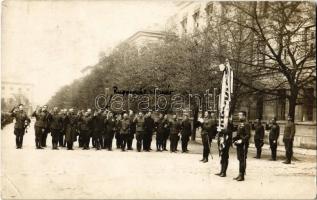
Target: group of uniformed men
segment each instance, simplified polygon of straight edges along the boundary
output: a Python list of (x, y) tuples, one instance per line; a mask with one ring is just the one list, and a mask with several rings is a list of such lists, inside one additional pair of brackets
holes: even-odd
[[(160, 114), (158, 120), (153, 120), (151, 112), (134, 114), (132, 110), (127, 113), (113, 115), (115, 114), (109, 110), (103, 111), (100, 110), (93, 113), (91, 109), (87, 109), (87, 112), (82, 110), (75, 113), (73, 108), (68, 110), (64, 109), (59, 110), (55, 106), (51, 112), (49, 112), (46, 105), (37, 109), (32, 115), (36, 120), (34, 125), (35, 131), (35, 144), (37, 149), (41, 149), (46, 146), (47, 135), (51, 132), (52, 140), (52, 149), (57, 150), (58, 146), (65, 147), (69, 150), (73, 150), (73, 143), (78, 140), (79, 146), (85, 150), (89, 148), (90, 142), (92, 137), (92, 146), (98, 150), (103, 149), (112, 150), (112, 144), (113, 138), (116, 138), (116, 147), (122, 149), (122, 151), (129, 150), (133, 150), (132, 145), (135, 135), (137, 151), (150, 151), (153, 133), (156, 132), (156, 143), (157, 151), (167, 151), (166, 146), (168, 138), (170, 138), (170, 152), (177, 152), (178, 141), (181, 139), (182, 147), (182, 152), (188, 152), (187, 146), (191, 133), (191, 122), (186, 114), (183, 120), (179, 121), (176, 115), (173, 115), (172, 120), (168, 119), (167, 115)], [(31, 121), (23, 110), (23, 106), (20, 104), (19, 109), (12, 110), (12, 115), (17, 119), (15, 124), (20, 124), (20, 121), (23, 121), (23, 125), (20, 131), (24, 133), (25, 127), (24, 121), (27, 121), (26, 126)], [(22, 144), (16, 147), (21, 148)], [(23, 112), (23, 116), (19, 114)]]
[[(122, 151), (129, 150), (133, 150), (132, 145), (135, 134), (136, 138), (136, 147), (138, 152), (142, 151), (150, 151), (153, 133), (156, 132), (156, 143), (157, 151), (167, 151), (166, 144), (169, 137), (170, 140), (170, 152), (177, 152), (178, 141), (181, 139), (181, 146), (183, 154), (188, 152), (188, 143), (192, 130), (192, 125), (186, 113), (182, 120), (178, 120), (177, 115), (173, 115), (170, 121), (166, 114), (159, 113), (159, 119), (153, 120), (151, 112), (134, 114), (131, 109), (129, 113), (115, 114), (109, 110), (103, 111), (99, 110), (92, 113), (92, 109), (82, 110), (75, 113), (74, 109), (59, 109), (55, 106), (50, 113), (46, 105), (36, 110), (32, 115), (36, 120), (34, 127), (35, 129), (35, 144), (37, 149), (41, 149), (46, 146), (47, 135), (50, 131), (52, 138), (52, 149), (57, 150), (58, 146), (65, 147), (69, 150), (73, 150), (73, 143), (78, 140), (79, 146), (85, 150), (89, 149), (90, 141), (92, 137), (92, 146), (98, 150), (103, 149), (112, 150), (112, 146), (113, 138), (116, 138), (116, 147)], [(239, 175), (234, 179), (240, 182), (244, 180), (251, 128), (255, 129), (254, 142), (257, 150), (255, 159), (261, 158), (261, 150), (264, 143), (264, 128), (259, 117), (254, 124), (250, 125), (247, 120), (245, 111), (239, 113), (239, 124), (235, 127), (230, 119), (227, 129), (219, 131), (217, 129), (217, 121), (214, 113), (208, 112), (204, 112), (204, 118), (201, 118), (195, 126), (201, 128), (201, 134), (203, 146), (203, 157), (202, 162), (207, 163), (212, 141), (218, 135), (218, 147), (219, 151), (221, 168), (220, 173), (216, 174), (225, 178), (228, 165), (229, 157), (229, 150), (233, 143), (237, 150), (237, 157), (239, 161)], [(30, 121), (21, 104), (11, 111), (12, 115), (16, 120), (14, 132), (16, 136), (16, 148), (22, 148), (23, 136)], [(285, 126), (283, 140), (286, 151), (286, 159), (285, 164), (290, 164), (293, 152), (292, 150), (295, 132), (295, 126), (290, 116)], [(276, 154), (278, 139), (280, 133), (280, 129), (274, 117), (270, 124), (266, 124), (266, 129), (270, 130), (269, 137), (269, 142), (271, 150), (271, 160), (276, 160)]]

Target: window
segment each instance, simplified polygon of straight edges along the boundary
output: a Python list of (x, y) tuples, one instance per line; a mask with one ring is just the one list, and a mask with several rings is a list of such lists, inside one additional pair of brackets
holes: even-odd
[(313, 116), (314, 100), (314, 88), (306, 88), (308, 89), (304, 89), (304, 99), (303, 103), (304, 108), (304, 112), (303, 114), (305, 121), (311, 121), (313, 120)]
[(284, 89), (279, 89), (278, 92), (279, 95), (277, 100), (276, 103), (276, 114), (277, 120), (285, 120), (285, 116), (286, 102), (286, 90)]
[(199, 19), (199, 14), (200, 14), (198, 10), (197, 12), (196, 12), (193, 14), (194, 28), (198, 28), (199, 26), (199, 21), (198, 23)]
[(187, 33), (187, 18), (185, 18), (181, 21), (181, 25), (184, 33)]
[(303, 38), (304, 43), (305, 47), (305, 51), (306, 51), (312, 54), (313, 57), (316, 54), (314, 53), (315, 49), (315, 30), (312, 30), (312, 27), (306, 27), (304, 31)]

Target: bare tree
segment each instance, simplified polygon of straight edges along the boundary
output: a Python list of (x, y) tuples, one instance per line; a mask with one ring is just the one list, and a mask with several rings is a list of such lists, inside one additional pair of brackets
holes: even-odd
[(249, 79), (238, 77), (237, 82), (255, 91), (259, 91), (268, 94), (278, 96), (282, 94), (278, 93), (280, 89), (288, 89), (289, 93), (283, 94), (289, 100), (289, 115), (294, 119), (296, 103), (302, 91), (310, 85), (314, 84), (316, 80), (315, 63), (315, 45), (308, 46), (309, 39), (308, 36), (310, 29), (314, 28), (314, 4), (311, 2), (229, 2), (225, 5), (232, 8), (244, 19), (233, 17), (224, 17), (227, 23), (250, 31), (255, 51), (248, 49), (250, 56), (242, 60), (232, 55), (231, 60), (249, 67), (246, 74), (251, 79), (253, 84), (244, 81)]

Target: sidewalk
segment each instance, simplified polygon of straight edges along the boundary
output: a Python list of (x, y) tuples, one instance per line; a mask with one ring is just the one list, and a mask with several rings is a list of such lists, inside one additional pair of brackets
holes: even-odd
[[(316, 156), (316, 150), (312, 149), (306, 149), (295, 147), (293, 149), (294, 154), (307, 155), (312, 156)], [(285, 153), (285, 147), (283, 145), (279, 145), (277, 149), (277, 152), (280, 152)], [(270, 151), (270, 146), (268, 144), (264, 144), (262, 148), (262, 151)], [(199, 144), (202, 144), (201, 138), (200, 137), (196, 137), (196, 140), (191, 142), (195, 142)], [(249, 147), (251, 151), (252, 150), (256, 152), (254, 143), (250, 143)], [(217, 144), (216, 139), (211, 142), (214, 143), (216, 146)]]

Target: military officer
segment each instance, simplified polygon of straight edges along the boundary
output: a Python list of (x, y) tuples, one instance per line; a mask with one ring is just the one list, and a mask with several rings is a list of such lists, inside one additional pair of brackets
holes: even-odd
[(201, 135), (203, 146), (203, 157), (201, 161), (201, 162), (205, 163), (208, 162), (208, 158), (210, 151), (210, 146), (212, 141), (212, 137), (214, 136), (211, 135), (213, 126), (213, 122), (211, 114), (211, 112), (206, 111), (202, 120), (201, 118), (199, 123), (201, 127)]
[(160, 113), (159, 116), (159, 118), (155, 124), (156, 132), (156, 143), (157, 151), (162, 151), (163, 149), (164, 132), (165, 131), (164, 128), (164, 117), (162, 113)]
[[(106, 110), (105, 110), (102, 115), (103, 115), (104, 119), (104, 125), (105, 127), (103, 133), (102, 131), (101, 142), (101, 147), (102, 149), (106, 149), (107, 137), (106, 132), (107, 134), (106, 128), (106, 124), (108, 116), (108, 115), (110, 111)], [(114, 119), (115, 121), (115, 118)]]
[(120, 149), (122, 144), (122, 139), (120, 134), (121, 124), (122, 116), (121, 114), (117, 114), (116, 117), (115, 130), (116, 146), (117, 149)]
[(128, 114), (124, 113), (123, 115), (123, 119), (121, 121), (120, 130), (120, 134), (122, 141), (121, 148), (122, 152), (123, 150), (124, 152), (127, 145), (127, 140), (129, 132), (129, 128), (130, 120), (128, 116)]
[(171, 153), (176, 153), (177, 147), (178, 139), (181, 129), (181, 125), (178, 120), (177, 117), (177, 115), (173, 115), (172, 120), (170, 122), (170, 149)]
[(65, 119), (66, 130), (65, 139), (67, 147), (67, 150), (73, 150), (73, 143), (76, 139), (76, 133), (78, 117), (76, 115), (73, 108), (70, 108), (66, 118)]
[(229, 153), (230, 147), (232, 144), (232, 134), (234, 130), (234, 127), (232, 121), (230, 120), (228, 124), (227, 129), (223, 130), (220, 131), (218, 136), (218, 146), (219, 152), (221, 159), (220, 161), (221, 167), (220, 173), (215, 174), (221, 177), (226, 177), (226, 172), (228, 167), (229, 159)]
[(63, 120), (61, 115), (58, 111), (58, 108), (56, 107), (54, 107), (52, 112), (49, 116), (50, 129), (52, 138), (52, 149), (54, 150), (58, 150), (58, 147), (57, 147), (60, 134), (62, 127)]
[(134, 122), (133, 121), (135, 117), (134, 112), (131, 110), (129, 110), (129, 118), (130, 122), (129, 127), (129, 133), (127, 137), (127, 149), (129, 150), (133, 150), (132, 146), (135, 132), (136, 132), (136, 126)]
[(105, 147), (108, 151), (112, 151), (112, 144), (114, 136), (116, 129), (116, 121), (114, 117), (113, 116), (112, 112), (109, 111), (105, 120), (105, 128), (106, 140)]
[(26, 127), (30, 124), (30, 119), (27, 115), (25, 111), (23, 110), (23, 106), (24, 105), (20, 104), (17, 109), (16, 107), (12, 109), (11, 114), (11, 116), (15, 118), (14, 133), (16, 137), (16, 147), (17, 149), (21, 149), (23, 145), (23, 135), (24, 137)]
[(269, 135), (269, 141), (271, 152), (271, 159), (272, 161), (276, 161), (277, 144), (280, 133), (280, 128), (278, 124), (276, 122), (276, 118), (273, 118), (271, 121), (271, 122), (267, 127), (268, 130), (270, 130)]
[[(78, 111), (76, 116), (78, 120), (77, 119), (76, 126), (77, 127), (79, 128), (76, 128), (76, 134), (75, 134), (76, 136), (75, 137), (77, 138), (78, 135), (78, 142), (79, 148), (83, 148), (84, 142), (84, 136), (80, 129), (82, 121), (80, 120), (83, 116), (85, 112), (84, 110), (79, 110), (81, 111)], [(77, 139), (75, 139), (76, 142)]]
[(59, 147), (64, 147), (66, 146), (64, 138), (65, 136), (65, 132), (66, 128), (65, 119), (67, 115), (67, 110), (65, 109), (61, 109), (60, 113), (62, 121), (62, 125), (61, 130), (59, 136)]
[(244, 111), (240, 111), (239, 114), (239, 120), (240, 122), (237, 129), (237, 133), (236, 137), (233, 138), (233, 143), (236, 145), (237, 149), (237, 157), (239, 161), (239, 175), (235, 178), (234, 179), (238, 181), (244, 181), (245, 172), (246, 168), (246, 162), (248, 149), (249, 145), (250, 131), (250, 126), (246, 119), (246, 112)]
[(167, 151), (166, 146), (169, 135), (170, 129), (169, 130), (169, 125), (168, 116), (165, 114), (163, 118), (162, 125), (163, 134), (162, 145), (163, 151)]
[(145, 117), (144, 122), (144, 126), (145, 132), (143, 140), (143, 149), (148, 152), (149, 151), (151, 150), (151, 144), (153, 132), (155, 125), (155, 123), (151, 115), (153, 115), (149, 111)]
[(48, 115), (46, 111), (43, 111), (41, 107), (40, 107), (35, 111), (33, 112), (32, 117), (35, 117), (36, 121), (34, 125), (35, 133), (35, 138), (36, 148), (38, 149), (42, 149), (43, 145), (43, 139), (42, 139), (45, 129), (47, 125)]
[(288, 120), (286, 124), (285, 125), (284, 130), (283, 141), (285, 146), (286, 154), (286, 161), (282, 162), (285, 164), (291, 164), (291, 160), (293, 155), (293, 143), (296, 130), (296, 128), (291, 116), (288, 116)]
[(261, 119), (259, 118), (257, 118), (255, 122), (254, 128), (255, 132), (254, 137), (254, 141), (256, 149), (257, 149), (256, 156), (255, 158), (260, 159), (261, 157), (262, 147), (264, 144), (264, 127), (261, 123)]
[(136, 143), (137, 151), (140, 152), (141, 152), (142, 148), (142, 144), (144, 137), (144, 117), (142, 112), (138, 112), (140, 113), (134, 118), (134, 122), (136, 125), (136, 135), (137, 145)]
[(42, 147), (46, 147), (47, 134), (48, 135), (50, 131), (49, 125), (50, 126), (48, 119), (50, 118), (50, 114), (47, 109), (48, 109), (48, 106), (46, 105), (45, 104), (42, 108), (42, 112), (45, 113), (46, 116), (47, 114), (46, 119), (43, 123), (44, 123), (44, 130), (42, 134), (42, 142), (41, 140)]
[(182, 151), (183, 153), (187, 153), (188, 151), (188, 142), (191, 135), (191, 124), (188, 117), (188, 114), (186, 114), (185, 113), (184, 118), (181, 124), (181, 135), (182, 147)]
[(83, 150), (87, 150), (89, 149), (90, 137), (91, 132), (92, 122), (93, 117), (89, 111), (88, 109), (80, 119), (79, 118), (80, 124), (80, 130), (83, 137)]
[(96, 149), (99, 150), (102, 148), (102, 137), (104, 130), (105, 132), (105, 127), (104, 122), (105, 118), (100, 109), (98, 112), (97, 110), (94, 114), (92, 122), (93, 134), (93, 139), (95, 142)]

